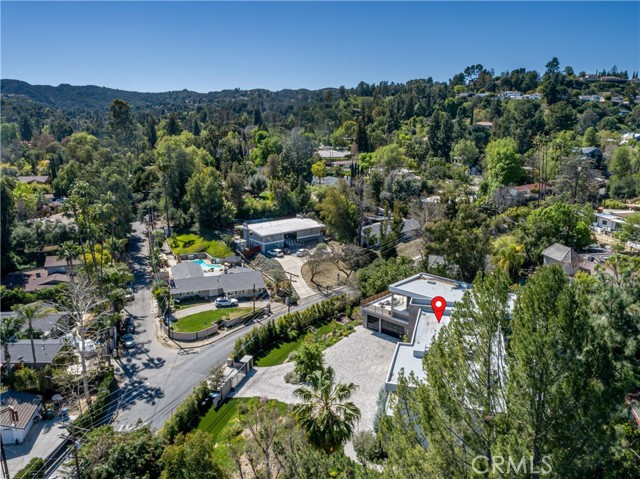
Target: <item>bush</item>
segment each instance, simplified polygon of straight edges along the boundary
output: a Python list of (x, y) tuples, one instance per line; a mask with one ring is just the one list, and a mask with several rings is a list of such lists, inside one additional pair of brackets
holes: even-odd
[(294, 370), (302, 381), (306, 381), (314, 372), (323, 368), (324, 362), (324, 357), (322, 349), (318, 343), (305, 340), (296, 351), (293, 352), (292, 357), (295, 363), (295, 368)]
[(373, 462), (378, 461), (383, 458), (384, 454), (378, 437), (372, 431), (363, 431), (355, 434), (353, 438), (353, 447), (359, 459), (363, 462)]
[(386, 415), (385, 409), (388, 397), (388, 393), (383, 386), (380, 390), (378, 396), (376, 404), (376, 412), (374, 417), (373, 426), (374, 431), (377, 433), (379, 432), (379, 427), (381, 419)]
[(319, 326), (333, 319), (352, 302), (347, 295), (341, 295), (315, 304), (303, 311), (286, 314), (276, 320), (271, 319), (262, 327), (253, 330), (243, 337), (238, 339), (234, 345), (233, 356), (239, 358), (246, 354), (255, 355), (266, 348), (270, 349), (276, 344), (293, 339), (306, 332), (309, 328)]
[(14, 477), (14, 479), (45, 479), (45, 460), (39, 457), (34, 457), (29, 461), (25, 467), (18, 471)]
[(294, 370), (289, 372), (285, 374), (284, 379), (286, 383), (293, 384), (295, 385), (300, 383), (301, 381), (300, 375)]
[(205, 401), (211, 391), (206, 381), (202, 381), (186, 399), (183, 403), (178, 406), (170, 419), (165, 424), (159, 432), (159, 436), (167, 443), (172, 444), (176, 436), (181, 433), (185, 434), (190, 431), (196, 426), (201, 416), (205, 411), (208, 403)]

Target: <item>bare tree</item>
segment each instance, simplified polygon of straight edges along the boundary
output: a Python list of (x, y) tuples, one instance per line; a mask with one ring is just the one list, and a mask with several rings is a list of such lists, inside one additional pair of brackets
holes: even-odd
[(80, 360), (82, 381), (84, 398), (87, 404), (91, 403), (89, 383), (89, 373), (86, 359), (89, 354), (95, 351), (88, 351), (89, 341), (89, 335), (96, 339), (105, 333), (105, 323), (108, 315), (109, 301), (98, 297), (95, 286), (90, 282), (88, 278), (84, 277), (75, 282), (70, 284), (63, 298), (60, 306), (60, 310), (66, 310), (71, 320), (70, 331)]

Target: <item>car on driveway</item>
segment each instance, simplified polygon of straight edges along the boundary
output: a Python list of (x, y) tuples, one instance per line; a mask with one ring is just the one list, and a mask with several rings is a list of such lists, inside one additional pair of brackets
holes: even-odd
[(296, 256), (299, 257), (305, 257), (309, 252), (309, 250), (307, 249), (301, 248), (303, 249), (299, 249), (296, 253)]
[(218, 308), (229, 307), (233, 307), (238, 306), (238, 302), (236, 299), (232, 298), (222, 297), (218, 297), (215, 301), (215, 306)]
[(267, 252), (267, 255), (273, 257), (277, 257), (281, 258), (284, 257), (285, 253), (280, 249), (274, 249)]
[(126, 288), (125, 298), (127, 302), (130, 302), (134, 300), (134, 293), (132, 288)]
[(134, 338), (132, 334), (131, 333), (127, 333), (122, 336), (122, 340), (123, 344), (126, 349), (131, 349), (136, 347), (136, 343)]

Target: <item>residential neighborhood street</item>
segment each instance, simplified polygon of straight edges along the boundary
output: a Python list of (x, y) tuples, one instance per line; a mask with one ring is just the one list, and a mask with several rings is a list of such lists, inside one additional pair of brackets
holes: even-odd
[[(177, 347), (167, 347), (157, 340), (156, 323), (151, 314), (151, 284), (152, 280), (148, 266), (148, 244), (143, 223), (135, 222), (130, 242), (130, 254), (134, 276), (135, 300), (126, 306), (126, 311), (133, 316), (136, 324), (135, 340), (138, 346), (129, 352), (123, 353), (116, 359), (116, 370), (120, 380), (119, 407), (113, 424), (116, 430), (132, 429), (140, 419), (154, 429), (159, 429), (174, 410), (197, 384), (202, 380), (213, 366), (225, 362), (230, 353), (237, 338), (258, 327), (260, 323), (253, 323), (239, 329), (203, 347), (191, 348), (183, 344)], [(300, 300), (298, 305), (292, 306), (291, 311), (303, 309), (326, 298), (324, 294), (315, 294)], [(275, 303), (272, 308), (273, 318), (286, 312), (286, 306)]]

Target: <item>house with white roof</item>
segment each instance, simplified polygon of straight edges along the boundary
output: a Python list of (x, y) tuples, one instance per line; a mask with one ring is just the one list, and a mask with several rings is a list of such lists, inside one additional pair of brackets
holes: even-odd
[(592, 225), (593, 229), (597, 232), (608, 233), (612, 233), (620, 230), (625, 221), (626, 217), (634, 213), (634, 210), (620, 210), (607, 209), (595, 212), (596, 223)]
[(389, 335), (400, 338), (406, 337), (412, 342), (415, 338), (416, 322), (421, 312), (431, 310), (431, 300), (438, 295), (446, 299), (447, 304), (444, 315), (449, 316), (455, 303), (461, 300), (465, 292), (472, 288), (470, 284), (425, 273), (420, 273), (390, 285), (388, 291), (363, 301), (361, 305), (364, 327)]
[(324, 237), (324, 233), (327, 227), (322, 223), (310, 218), (299, 218), (295, 218), (255, 223), (243, 223), (242, 228), (242, 233), (243, 239), (249, 248), (259, 246), (261, 251), (264, 253), (272, 249), (287, 247), (297, 248), (307, 244), (321, 241)]

